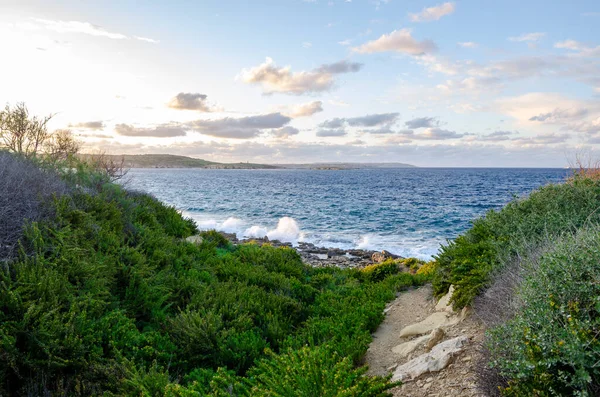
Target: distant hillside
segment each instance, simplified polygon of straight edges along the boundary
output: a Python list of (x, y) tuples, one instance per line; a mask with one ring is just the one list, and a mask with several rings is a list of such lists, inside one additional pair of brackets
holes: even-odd
[(311, 163), (309, 164), (276, 164), (276, 166), (280, 168), (299, 169), (312, 169), (329, 170), (352, 169), (373, 169), (396, 168), (413, 168), (416, 166), (403, 163)]
[(177, 155), (161, 154), (145, 154), (141, 155), (106, 155), (110, 158), (119, 163), (123, 157), (126, 168), (197, 168), (220, 169), (271, 169), (279, 167), (270, 165), (249, 163), (221, 163), (208, 161), (200, 159)]

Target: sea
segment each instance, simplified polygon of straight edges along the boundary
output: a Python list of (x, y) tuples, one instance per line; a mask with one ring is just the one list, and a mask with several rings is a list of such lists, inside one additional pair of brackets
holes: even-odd
[(429, 259), (437, 253), (440, 247), (469, 228), (473, 220), (484, 215), (489, 209), (499, 209), (511, 200), (521, 197), (546, 184), (563, 182), (571, 173), (565, 169), (432, 168), (391, 168), (387, 169), (315, 170), (288, 169), (254, 170), (166, 169), (131, 169), (127, 175), (125, 183), (127, 188), (147, 192), (164, 202), (177, 208), (185, 216), (193, 219), (201, 230), (213, 229), (235, 234), (240, 238), (266, 237), (294, 244), (309, 242), (321, 247), (386, 250), (401, 256)]

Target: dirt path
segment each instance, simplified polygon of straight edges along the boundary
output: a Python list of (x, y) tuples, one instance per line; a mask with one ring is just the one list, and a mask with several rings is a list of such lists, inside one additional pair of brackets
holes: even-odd
[(413, 289), (399, 294), (399, 296), (387, 306), (386, 317), (373, 336), (373, 340), (365, 356), (365, 360), (369, 368), (368, 375), (386, 375), (391, 371), (390, 367), (398, 364), (400, 359), (397, 354), (392, 352), (392, 348), (402, 343), (404, 339), (399, 337), (400, 331), (406, 326), (420, 321), (424, 319), (432, 312), (436, 302), (433, 300), (431, 287), (428, 285), (417, 289)]
[[(475, 316), (471, 315), (458, 324), (444, 328), (445, 334), (443, 341), (460, 336), (466, 336), (470, 339), (464, 351), (446, 368), (438, 372), (425, 374), (414, 380), (406, 382), (401, 386), (392, 390), (393, 396), (427, 397), (465, 396), (470, 397), (486, 397), (476, 389), (476, 367), (480, 356), (479, 349), (483, 336), (483, 327)], [(424, 319), (435, 311), (435, 300), (433, 299), (430, 286), (425, 286), (420, 288), (407, 291), (400, 294), (386, 309), (386, 318), (378, 329), (373, 335), (373, 340), (365, 356), (366, 363), (369, 367), (369, 375), (386, 375), (393, 371), (398, 364), (402, 364), (424, 353), (426, 349), (422, 346), (407, 356), (403, 357), (391, 351), (394, 347), (412, 338), (399, 338), (400, 332), (404, 327), (418, 322)]]

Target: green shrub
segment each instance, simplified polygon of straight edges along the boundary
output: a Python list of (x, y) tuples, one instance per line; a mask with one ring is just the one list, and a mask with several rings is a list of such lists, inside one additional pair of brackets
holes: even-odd
[(535, 395), (542, 396), (565, 395), (595, 396), (600, 392), (600, 341), (597, 337), (600, 333), (600, 248), (600, 228), (594, 227), (556, 240), (551, 248), (540, 257), (527, 261), (523, 283), (517, 288), (516, 298), (520, 305), (520, 309), (514, 318), (490, 331), (490, 337), (487, 344), (492, 356), (491, 365), (509, 380), (509, 386), (503, 390), (503, 394), (511, 396)]
[(600, 181), (577, 178), (563, 184), (545, 186), (530, 194), (527, 198), (514, 200), (499, 211), (490, 211), (482, 218), (474, 221), (473, 227), (453, 241), (442, 247), (436, 257), (437, 266), (433, 281), (434, 293), (438, 296), (445, 294), (452, 283), (456, 288), (452, 300), (455, 308), (460, 308), (471, 303), (475, 297), (488, 285), (491, 273), (499, 271), (516, 257), (525, 255), (530, 248), (550, 237), (574, 232), (584, 224), (600, 222)]
[(381, 263), (367, 266), (360, 270), (365, 278), (370, 281), (380, 281), (384, 279), (388, 276), (395, 274), (399, 272), (399, 268), (397, 263), (393, 260), (388, 260)]
[(288, 397), (301, 396), (344, 397), (357, 396), (366, 397), (371, 396), (376, 397), (391, 396), (385, 392), (398, 384), (388, 382), (391, 375), (385, 378), (364, 376), (366, 368), (355, 369), (351, 360), (339, 356), (335, 351), (331, 351), (325, 347), (306, 347), (296, 350), (289, 350), (278, 355), (270, 353), (270, 358), (262, 361), (250, 372), (250, 396), (284, 396)]
[(0, 360), (0, 395), (92, 395), (247, 396), (251, 387), (266, 394), (271, 386), (277, 388), (278, 376), (266, 362), (289, 362), (298, 377), (304, 364), (325, 371), (319, 375), (320, 389), (332, 395), (378, 395), (389, 387), (385, 379), (364, 377), (364, 369), (356, 370), (371, 341), (371, 334), (382, 320), (384, 306), (401, 289), (424, 282), (427, 278), (399, 272), (397, 265), (388, 262), (368, 271), (314, 268), (304, 265), (294, 249), (252, 245), (234, 246), (217, 231), (204, 232), (202, 244), (190, 244), (183, 239), (198, 232), (192, 222), (147, 194), (130, 192), (81, 163), (57, 171), (70, 187), (69, 193), (51, 202), (51, 218), (26, 223), (20, 243), (23, 248), (9, 266), (0, 268)]

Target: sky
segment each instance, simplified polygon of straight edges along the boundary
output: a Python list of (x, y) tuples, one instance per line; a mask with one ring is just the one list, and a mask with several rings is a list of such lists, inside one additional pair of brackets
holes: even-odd
[(70, 128), (88, 152), (104, 151), (115, 154), (171, 153), (224, 162), (291, 163), (334, 162), (400, 162), (433, 167), (566, 167), (579, 155), (593, 156), (600, 148), (600, 3), (596, 0), (502, 0), (460, 0), (448, 2), (401, 0), (143, 1), (64, 1), (0, 0), (0, 104), (26, 103), (32, 115), (53, 115), (50, 129)]

